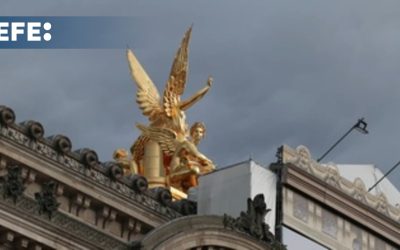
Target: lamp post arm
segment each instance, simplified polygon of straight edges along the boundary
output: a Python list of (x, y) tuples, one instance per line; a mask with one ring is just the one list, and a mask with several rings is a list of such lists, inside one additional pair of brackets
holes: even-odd
[(400, 165), (400, 161), (398, 162), (384, 175), (372, 186), (368, 189), (368, 193), (369, 192), (374, 188), (386, 177), (397, 167)]
[(356, 126), (353, 126), (334, 144), (319, 158), (318, 157), (317, 162), (319, 162), (331, 151), (351, 132), (355, 127)]

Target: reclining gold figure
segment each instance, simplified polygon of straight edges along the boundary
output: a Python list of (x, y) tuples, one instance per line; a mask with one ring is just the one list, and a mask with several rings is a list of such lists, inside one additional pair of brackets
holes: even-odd
[(207, 85), (187, 100), (180, 101), (185, 88), (188, 70), (188, 48), (191, 32), (191, 27), (186, 32), (174, 59), (169, 77), (163, 95), (162, 100), (155, 85), (145, 71), (132, 51), (128, 49), (127, 54), (131, 75), (137, 86), (137, 95), (136, 100), (143, 114), (148, 117), (150, 122), (148, 126), (138, 124), (137, 127), (143, 132), (131, 147), (132, 160), (135, 166), (130, 169), (137, 169), (138, 173), (144, 175), (148, 180), (150, 186), (173, 186), (183, 191), (187, 191), (192, 186), (197, 185), (197, 176), (211, 171), (215, 168), (212, 161), (198, 151), (197, 145), (203, 137), (205, 132), (205, 126), (201, 123), (195, 123), (190, 132), (186, 120), (185, 111), (201, 99), (208, 91), (212, 84), (212, 77), (208, 78)]

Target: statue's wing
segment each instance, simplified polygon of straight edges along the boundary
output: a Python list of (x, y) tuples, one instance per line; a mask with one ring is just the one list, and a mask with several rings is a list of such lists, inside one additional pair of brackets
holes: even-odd
[(127, 51), (127, 57), (132, 77), (136, 83), (138, 88), (137, 91), (137, 96), (136, 100), (143, 114), (149, 117), (150, 121), (152, 121), (157, 118), (158, 115), (163, 112), (163, 109), (160, 102), (160, 97), (158, 91), (156, 87), (148, 75), (145, 71), (132, 51), (129, 48)]
[(166, 128), (150, 127), (145, 126), (141, 124), (137, 124), (136, 126), (143, 132), (143, 135), (156, 142), (158, 142), (162, 150), (168, 155), (172, 156), (176, 150), (177, 142), (176, 138), (176, 134), (175, 132), (171, 130)]
[(143, 157), (144, 155), (144, 148), (145, 144), (149, 141), (149, 138), (143, 135), (140, 135), (130, 149), (133, 159), (138, 164)]
[(177, 114), (176, 111), (179, 111), (180, 97), (183, 94), (185, 87), (188, 70), (188, 47), (190, 39), (192, 27), (190, 27), (186, 32), (182, 40), (181, 45), (176, 54), (174, 59), (169, 78), (167, 82), (166, 87), (164, 91), (163, 101), (164, 109), (168, 117), (172, 117)]

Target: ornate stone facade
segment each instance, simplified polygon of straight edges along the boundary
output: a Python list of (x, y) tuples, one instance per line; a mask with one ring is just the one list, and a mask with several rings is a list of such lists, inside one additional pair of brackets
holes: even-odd
[(359, 178), (351, 181), (341, 176), (338, 167), (333, 164), (320, 164), (313, 160), (309, 151), (305, 146), (299, 146), (295, 150), (285, 145), (278, 149), (278, 164), (273, 164), (274, 168), (280, 172), (281, 178), (282, 207), (283, 215), (279, 224), (283, 224), (332, 249), (375, 249), (392, 250), (400, 245), (400, 209), (393, 204), (389, 204), (384, 193), (376, 195), (367, 192), (364, 182)]
[[(87, 148), (72, 151), (72, 142), (64, 135), (54, 135), (46, 138), (43, 126), (39, 122), (29, 121), (16, 124), (14, 111), (4, 106), (0, 106), (0, 249), (28, 249), (45, 250), (106, 249), (212, 249), (216, 247), (223, 249), (247, 249), (247, 245), (254, 249), (270, 249), (268, 244), (248, 235), (226, 228), (223, 223), (223, 217), (196, 217), (197, 203), (187, 200), (174, 201), (169, 190), (164, 188), (148, 188), (146, 179), (138, 175), (124, 176), (121, 167), (115, 162), (99, 162), (96, 152)], [(187, 231), (184, 235), (181, 230)], [(168, 236), (164, 239), (161, 235)]]
[[(44, 138), (44, 128), (40, 123), (32, 121), (16, 124), (14, 111), (4, 106), (0, 106), (0, 190), (2, 199), (0, 199), (0, 225), (3, 231), (8, 233), (9, 237), (4, 239), (11, 248), (17, 245), (20, 238), (26, 239), (30, 246), (36, 245), (46, 249), (128, 249), (130, 241), (142, 238), (146, 234), (153, 229), (172, 219), (182, 216), (181, 211), (187, 214), (193, 212), (193, 208), (188, 210), (188, 201), (174, 202), (168, 190), (164, 189), (151, 190), (147, 188), (147, 181), (139, 176), (133, 176), (123, 177), (117, 164), (113, 162), (102, 163), (98, 161), (96, 152), (89, 149), (80, 149), (72, 152), (72, 143), (67, 137), (60, 135)], [(15, 224), (13, 218), (19, 218), (21, 222)]]
[[(357, 225), (340, 214), (332, 212), (331, 210), (303, 195), (288, 188), (284, 188), (283, 195), (284, 223), (294, 230), (303, 233), (308, 232), (308, 237), (321, 244), (331, 249), (351, 250), (364, 249), (395, 250), (394, 244), (385, 242), (380, 237), (366, 229)], [(376, 247), (379, 243), (382, 247)]]
[(375, 195), (368, 192), (365, 183), (359, 178), (357, 178), (352, 182), (341, 176), (339, 171), (336, 165), (332, 163), (321, 165), (311, 158), (310, 151), (304, 146), (298, 146), (295, 150), (285, 145), (283, 145), (279, 154), (283, 163), (291, 163), (327, 183), (331, 186), (340, 190), (357, 200), (396, 221), (400, 224), (400, 207), (393, 204), (389, 204), (384, 193), (380, 193), (379, 195)]
[(255, 239), (247, 234), (227, 228), (223, 220), (223, 216), (187, 216), (175, 220), (160, 227), (150, 233), (143, 238), (141, 242), (136, 242), (133, 249), (136, 250), (148, 249), (159, 250), (180, 249), (195, 250), (199, 249), (210, 250), (218, 249), (227, 250), (246, 250), (250, 249), (255, 250), (266, 250), (273, 249), (271, 245)]

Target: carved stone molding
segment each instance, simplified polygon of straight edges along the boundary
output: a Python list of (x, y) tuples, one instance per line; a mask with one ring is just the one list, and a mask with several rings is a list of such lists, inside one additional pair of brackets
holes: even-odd
[[(353, 221), (361, 221), (355, 216), (351, 208), (343, 210), (347, 212), (346, 216), (331, 210), (329, 206), (320, 202), (319, 200), (315, 200), (308, 196), (310, 193), (305, 194), (289, 187), (284, 187), (282, 195), (283, 209), (284, 214), (283, 219), (284, 224), (293, 230), (302, 234), (319, 243), (327, 249), (368, 249), (391, 250), (395, 249), (396, 243), (388, 241), (388, 239), (375, 232), (368, 225), (356, 223)], [(372, 221), (373, 224), (377, 225), (373, 218), (367, 215), (366, 219)], [(380, 247), (376, 245), (379, 240), (386, 243)], [(330, 198), (326, 196), (327, 200)], [(350, 220), (347, 216), (351, 218)]]
[[(35, 201), (22, 195), (15, 204), (10, 199), (0, 199), (0, 207), (5, 211), (15, 214), (16, 216), (24, 218), (24, 220), (32, 222), (44, 228), (47, 228), (53, 232), (58, 232), (60, 237), (69, 238), (79, 243), (81, 241), (84, 245), (90, 244), (94, 247), (102, 249), (127, 249), (127, 244), (115, 238), (104, 233), (97, 229), (79, 221), (75, 220), (70, 216), (58, 211), (53, 211), (50, 221), (48, 215), (39, 213), (40, 207)], [(3, 187), (1, 187), (2, 192)]]
[[(24, 128), (16, 124), (11, 124), (8, 126), (0, 126), (0, 140), (6, 141), (29, 154), (42, 158), (67, 171), (72, 172), (74, 176), (79, 176), (83, 182), (88, 182), (99, 185), (103, 188), (116, 193), (125, 197), (125, 199), (131, 200), (137, 204), (140, 204), (148, 210), (149, 209), (165, 218), (172, 219), (182, 215), (170, 207), (163, 205), (162, 200), (158, 200), (154, 198), (151, 192), (147, 190), (147, 182), (139, 178), (133, 179), (125, 178), (121, 179), (118, 168), (112, 167), (116, 164), (107, 163), (107, 166), (98, 162), (96, 153), (92, 150), (86, 149), (79, 150), (74, 152), (70, 152), (70, 142), (63, 137), (57, 136), (49, 137), (55, 140), (59, 140), (56, 142), (48, 141), (48, 139), (37, 136), (34, 140), (33, 137), (28, 135)], [(59, 149), (60, 143), (63, 150)]]
[(49, 248), (44, 246), (44, 245), (39, 243), (35, 240), (31, 238), (26, 237), (15, 231), (10, 230), (5, 228), (0, 228), (0, 245), (2, 250), (21, 249), (41, 250), (44, 249), (49, 250)]
[(269, 250), (274, 249), (272, 245), (263, 241), (257, 239), (245, 233), (230, 229), (225, 227), (223, 221), (223, 216), (201, 215), (203, 216), (196, 215), (194, 216), (187, 216), (175, 219), (155, 229), (148, 234), (140, 241), (135, 241), (131, 243), (131, 249), (142, 250), (153, 249), (151, 250), (174, 249), (190, 250), (197, 249), (225, 249), (246, 250), (250, 249), (255, 250)]
[[(77, 182), (75, 186), (67, 185), (58, 182), (54, 194), (60, 204), (59, 210), (66, 213), (73, 218), (93, 226), (107, 234), (121, 239), (125, 241), (136, 239), (140, 239), (145, 234), (155, 227), (167, 221), (165, 218), (160, 218), (149, 209), (142, 211), (128, 200), (119, 200), (114, 197), (119, 194), (108, 193), (103, 193), (96, 187), (99, 192), (94, 194), (103, 197), (99, 199), (84, 188), (81, 188), (81, 182)], [(44, 183), (49, 180), (49, 176), (53, 180), (58, 178), (45, 175), (40, 171), (38, 171), (37, 179), (35, 183), (27, 185), (24, 196), (34, 199), (34, 194), (41, 191)], [(29, 167), (23, 165), (24, 184), (31, 173), (36, 172)], [(97, 211), (105, 206), (110, 212), (103, 218), (99, 217)], [(39, 166), (45, 168), (49, 173), (50, 169), (46, 164), (39, 164)], [(16, 163), (13, 159), (7, 157), (9, 163)], [(111, 196), (111, 203), (105, 200)], [(161, 212), (165, 207), (159, 204)], [(157, 203), (155, 199), (148, 199), (152, 202)], [(124, 222), (132, 221), (128, 224)], [(144, 220), (142, 216), (146, 216)], [(148, 221), (152, 222), (149, 225)]]
[(91, 203), (91, 199), (83, 194), (79, 193), (78, 193), (71, 197), (71, 198), (69, 210), (70, 213), (75, 215), (78, 217), (80, 217), (82, 213), (83, 213), (90, 207)]
[(132, 240), (133, 239), (135, 235), (139, 234), (141, 232), (142, 224), (140, 221), (132, 219), (129, 219), (124, 223), (122, 233), (122, 237), (128, 239), (128, 241)]
[(361, 202), (392, 219), (400, 223), (400, 207), (393, 204), (389, 204), (384, 193), (374, 195), (368, 192), (364, 183), (360, 178), (356, 178), (353, 182), (341, 176), (339, 171), (336, 165), (331, 163), (327, 164), (320, 164), (312, 159), (310, 151), (304, 146), (298, 146), (295, 150), (285, 145), (279, 149), (278, 155), (280, 155), (281, 161), (283, 164), (290, 163), (304, 170), (333, 187), (338, 189), (357, 200)]

